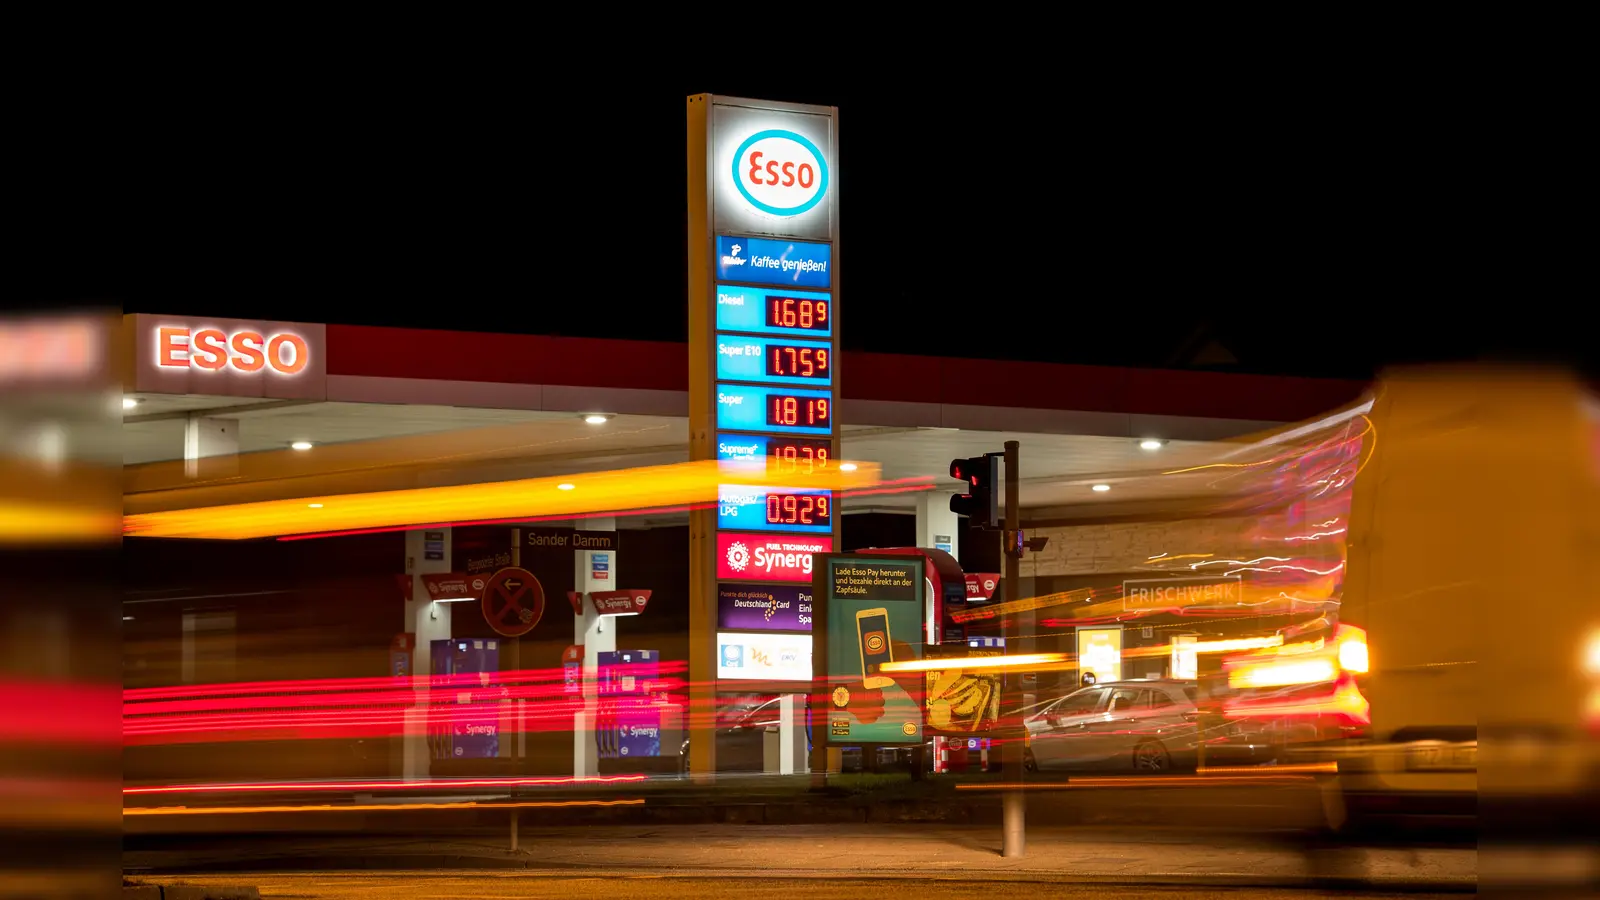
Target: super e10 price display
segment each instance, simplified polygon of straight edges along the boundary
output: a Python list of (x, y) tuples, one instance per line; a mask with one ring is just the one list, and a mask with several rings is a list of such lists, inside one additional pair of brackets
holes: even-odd
[(829, 352), (827, 348), (778, 344), (767, 344), (766, 349), (766, 375), (778, 377), (813, 378), (826, 381), (831, 375), (831, 362)]

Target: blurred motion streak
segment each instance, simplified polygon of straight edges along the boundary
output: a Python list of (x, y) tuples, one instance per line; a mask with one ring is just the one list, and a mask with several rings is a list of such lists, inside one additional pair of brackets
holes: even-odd
[[(507, 701), (532, 700), (521, 718), (527, 731), (556, 731), (570, 729), (575, 714), (584, 710), (584, 699), (566, 694), (560, 669), (497, 672), (486, 682), (477, 672), (471, 675), (311, 680), (135, 689), (124, 693), (122, 736), (125, 745), (359, 737), (390, 737), (405, 734), (426, 734), (429, 730), (498, 715)], [(687, 666), (679, 660), (661, 666), (657, 689), (670, 694), (683, 692), (685, 685), (679, 676)], [(420, 705), (426, 714), (414, 715)]]
[(624, 775), (573, 777), (534, 777), (472, 778), (421, 780), (283, 782), (220, 784), (194, 784), (132, 787), (124, 788), (124, 795), (192, 793), (349, 791), (403, 790), (410, 791), (437, 788), (496, 788), (609, 784), (643, 782), (647, 775)]
[(642, 798), (610, 800), (522, 801), (491, 802), (466, 801), (451, 803), (359, 803), (344, 805), (302, 805), (215, 807), (128, 807), (122, 812), (126, 816), (179, 815), (218, 815), (305, 812), (357, 812), (482, 809), (515, 809), (636, 806), (646, 803)]
[(119, 311), (86, 308), (63, 314), (18, 316), (14, 300), (0, 320), (0, 562), (11, 575), (0, 600), (0, 744), (0, 894), (31, 898), (110, 896), (116, 889), (120, 851), (120, 796), (122, 749), (119, 732), (122, 653), (119, 617), (121, 426)]
[[(340, 495), (314, 496), (201, 508), (181, 508), (127, 515), (123, 533), (140, 537), (243, 539), (367, 528), (413, 526), (452, 521), (487, 521), (542, 516), (611, 513), (670, 505), (715, 502), (721, 484), (759, 485), (781, 483), (782, 476), (768, 474), (766, 466), (711, 461), (498, 482)], [(808, 481), (808, 486), (844, 491), (877, 486), (881, 470), (877, 463), (857, 462), (855, 470), (818, 473)], [(575, 485), (575, 489), (559, 490), (561, 484)], [(181, 504), (182, 491), (172, 492)]]
[(69, 684), (41, 681), (0, 681), (0, 709), (6, 713), (0, 716), (0, 741), (24, 744), (45, 744), (70, 743), (120, 746), (121, 735), (116, 724), (122, 708), (117, 691), (111, 686)]

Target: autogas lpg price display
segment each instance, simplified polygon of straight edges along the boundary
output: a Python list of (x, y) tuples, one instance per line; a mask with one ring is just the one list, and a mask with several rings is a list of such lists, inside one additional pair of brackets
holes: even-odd
[(718, 529), (725, 530), (768, 531), (830, 533), (833, 526), (833, 512), (832, 493), (827, 490), (755, 487), (724, 485), (719, 488)]

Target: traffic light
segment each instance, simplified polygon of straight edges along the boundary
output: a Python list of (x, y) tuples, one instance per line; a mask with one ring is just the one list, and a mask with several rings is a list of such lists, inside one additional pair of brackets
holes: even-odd
[(949, 475), (966, 483), (966, 493), (950, 498), (950, 508), (952, 512), (968, 518), (974, 527), (985, 529), (993, 529), (1002, 527), (995, 488), (998, 480), (999, 454), (992, 454), (978, 457), (952, 460)]

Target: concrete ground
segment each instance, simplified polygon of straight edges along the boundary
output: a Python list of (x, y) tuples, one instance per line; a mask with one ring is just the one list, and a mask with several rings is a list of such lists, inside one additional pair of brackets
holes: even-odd
[[(709, 900), (713, 898), (747, 898), (754, 892), (790, 900), (882, 900), (889, 892), (904, 889), (904, 882), (872, 878), (752, 879), (699, 875), (599, 874), (578, 877), (524, 872), (448, 872), (272, 874), (258, 880), (261, 900), (477, 900), (521, 898), (558, 898), (574, 900), (585, 898), (659, 898), (663, 900)], [(1298, 888), (1258, 888), (1155, 886), (1126, 886), (1051, 882), (1047, 896), (1077, 900), (1298, 900), (1327, 894)], [(916, 886), (918, 900), (988, 896), (1021, 885), (1003, 878), (937, 878), (921, 879)], [(1408, 893), (1363, 893), (1365, 900), (1422, 900), (1453, 895)], [(189, 880), (198, 887), (227, 883), (227, 878), (208, 877)]]
[(476, 869), (499, 883), (513, 875), (536, 881), (626, 877), (646, 880), (719, 879), (728, 884), (754, 879), (813, 879), (868, 878), (879, 881), (987, 880), (1065, 883), (1271, 886), (1466, 891), (1476, 889), (1478, 861), (1475, 847), (1356, 847), (1323, 845), (1296, 833), (1151, 828), (1039, 827), (1029, 829), (1025, 857), (1002, 858), (999, 828), (976, 826), (845, 824), (788, 826), (742, 825), (648, 827), (522, 828), (515, 853), (505, 837), (414, 838), (348, 835), (263, 837), (232, 836), (215, 842), (124, 852), (124, 869), (136, 875), (231, 874), (227, 883), (266, 885), (284, 871), (345, 871), (327, 885), (344, 885), (360, 871)]

